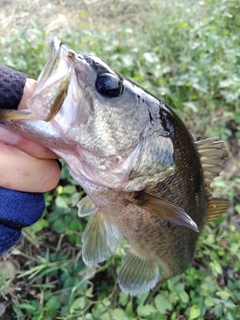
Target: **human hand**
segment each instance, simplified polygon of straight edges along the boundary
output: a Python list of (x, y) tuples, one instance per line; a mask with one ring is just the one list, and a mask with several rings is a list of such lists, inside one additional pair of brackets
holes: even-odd
[[(58, 183), (60, 176), (60, 170), (59, 166), (55, 160), (59, 157), (50, 150), (36, 142), (27, 139), (4, 128), (0, 127), (0, 186), (2, 187), (19, 191), (32, 192), (46, 192), (54, 188)], [(36, 85), (36, 81), (32, 79), (27, 79), (24, 89), (24, 93), (21, 100), (18, 108), (21, 109), (27, 108), (26, 102), (28, 98), (30, 98)]]

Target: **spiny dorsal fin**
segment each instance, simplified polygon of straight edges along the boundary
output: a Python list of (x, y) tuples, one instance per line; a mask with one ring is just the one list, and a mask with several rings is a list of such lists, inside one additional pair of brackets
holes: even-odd
[(207, 216), (206, 221), (207, 223), (212, 221), (214, 220), (226, 212), (230, 205), (229, 201), (220, 199), (213, 198), (208, 200)]
[(206, 186), (207, 193), (208, 197), (212, 197), (212, 190), (210, 186), (211, 182), (218, 176), (223, 167), (226, 160), (226, 150), (223, 146), (223, 141), (218, 140), (215, 138), (211, 138), (195, 142), (200, 158), (203, 170), (205, 186)]

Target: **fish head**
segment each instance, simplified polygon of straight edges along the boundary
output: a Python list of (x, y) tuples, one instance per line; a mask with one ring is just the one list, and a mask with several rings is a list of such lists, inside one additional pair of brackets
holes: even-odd
[[(38, 135), (38, 141), (52, 149), (66, 161), (75, 179), (82, 182), (83, 176), (89, 180), (108, 186), (114, 185), (129, 190), (141, 189), (146, 185), (147, 181), (158, 180), (173, 173), (173, 147), (171, 139), (159, 119), (160, 105), (157, 99), (149, 95), (139, 87), (116, 72), (103, 61), (97, 57), (78, 51), (71, 50), (56, 37), (51, 42), (52, 49), (50, 58), (39, 77), (37, 85), (32, 97), (28, 101), (28, 106), (35, 119), (26, 121), (21, 127), (28, 132), (32, 131), (31, 139)], [(155, 126), (151, 123), (155, 120)], [(47, 143), (51, 140), (51, 144)]]
[(28, 100), (28, 108), (35, 114), (37, 118), (46, 121), (50, 121), (54, 119), (61, 127), (63, 134), (72, 135), (82, 146), (107, 156), (115, 154), (120, 151), (131, 147), (135, 141), (139, 139), (139, 130), (142, 131), (139, 121), (141, 114), (136, 112), (137, 109), (136, 92), (130, 88), (126, 80), (112, 69), (102, 60), (97, 57), (80, 52), (76, 52), (66, 47), (56, 36), (51, 43), (52, 50), (50, 58), (39, 77), (38, 82), (32, 98)]

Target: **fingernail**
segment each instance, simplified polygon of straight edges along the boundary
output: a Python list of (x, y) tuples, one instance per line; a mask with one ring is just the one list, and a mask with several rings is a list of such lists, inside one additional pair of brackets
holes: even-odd
[(20, 137), (19, 135), (9, 130), (2, 127), (0, 127), (0, 141), (1, 141), (7, 144), (11, 145), (15, 145), (19, 139)]

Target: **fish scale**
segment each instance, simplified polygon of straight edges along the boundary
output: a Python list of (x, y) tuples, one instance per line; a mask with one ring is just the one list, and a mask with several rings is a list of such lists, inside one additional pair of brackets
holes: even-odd
[(90, 216), (89, 220), (83, 235), (82, 259), (87, 264), (92, 266), (109, 258), (117, 249), (121, 242), (122, 236), (128, 240), (129, 246), (123, 259), (118, 277), (119, 285), (124, 292), (133, 295), (145, 293), (154, 288), (154, 293), (165, 280), (185, 271), (192, 262), (199, 235), (206, 221), (211, 221), (224, 213), (229, 205), (228, 201), (212, 198), (211, 182), (219, 174), (226, 158), (222, 142), (215, 139), (208, 139), (196, 143), (180, 118), (165, 104), (137, 85), (116, 72), (101, 59), (81, 52), (75, 52), (65, 46), (56, 36), (51, 43), (51, 56), (40, 75), (32, 98), (28, 100), (29, 111), (0, 111), (0, 125), (50, 148), (65, 161), (73, 178), (81, 185), (87, 195), (78, 204), (79, 217)]

